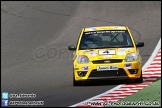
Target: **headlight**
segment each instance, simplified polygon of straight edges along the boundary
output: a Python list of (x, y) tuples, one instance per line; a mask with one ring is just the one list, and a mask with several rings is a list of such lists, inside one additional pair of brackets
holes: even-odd
[(137, 54), (135, 53), (128, 53), (125, 60), (127, 62), (129, 62), (137, 60)]
[(89, 60), (87, 56), (83, 55), (79, 56), (78, 57), (78, 63), (89, 63)]

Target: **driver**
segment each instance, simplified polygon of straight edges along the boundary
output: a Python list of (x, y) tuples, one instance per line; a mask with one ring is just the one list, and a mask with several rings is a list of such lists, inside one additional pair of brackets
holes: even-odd
[(84, 48), (88, 46), (86, 45), (92, 44), (94, 42), (93, 35), (91, 34), (87, 34), (89, 35), (83, 35), (81, 42), (81, 48)]
[(99, 47), (97, 46), (102, 46), (102, 39), (100, 37), (96, 36), (92, 35), (94, 34), (90, 34), (88, 35), (84, 35), (82, 38), (81, 44), (81, 48), (86, 48), (86, 47), (90, 48)]
[(87, 44), (91, 44), (95, 43), (95, 42), (94, 38), (90, 37), (88, 37), (85, 42)]

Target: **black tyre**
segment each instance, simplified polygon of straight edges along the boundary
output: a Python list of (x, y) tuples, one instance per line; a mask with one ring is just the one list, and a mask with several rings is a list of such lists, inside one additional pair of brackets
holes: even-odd
[(82, 81), (76, 81), (73, 75), (73, 86), (81, 86), (82, 85)]
[(142, 83), (143, 81), (142, 71), (141, 74), (140, 78), (136, 79), (135, 78), (135, 83)]

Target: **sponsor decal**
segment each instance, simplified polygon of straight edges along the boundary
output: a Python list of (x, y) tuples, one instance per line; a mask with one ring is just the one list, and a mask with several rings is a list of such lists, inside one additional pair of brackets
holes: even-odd
[(128, 69), (132, 69), (132, 64), (124, 64), (124, 68)]
[(126, 55), (125, 51), (118, 51), (117, 54), (120, 55)]
[(130, 48), (120, 48), (120, 51), (130, 50)]
[(95, 50), (86, 50), (82, 52), (84, 53), (83, 54), (87, 53), (88, 52), (93, 52)]
[(125, 48), (120, 48), (120, 51), (125, 51), (127, 49)]
[(95, 52), (91, 52), (90, 51), (89, 56), (96, 56), (98, 54)]
[(84, 53), (89, 52), (89, 50), (85, 50)]
[(87, 66), (82, 66), (82, 70), (85, 71), (89, 70), (89, 67)]
[(99, 71), (106, 70), (118, 70), (118, 66), (97, 66), (97, 70)]

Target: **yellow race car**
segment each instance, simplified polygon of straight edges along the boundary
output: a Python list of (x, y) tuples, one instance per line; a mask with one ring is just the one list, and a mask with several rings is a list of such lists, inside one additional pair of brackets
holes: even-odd
[(73, 64), (73, 85), (76, 86), (81, 85), (83, 81), (90, 80), (113, 79), (121, 80), (124, 79), (128, 79), (133, 80), (137, 83), (141, 83), (143, 82), (142, 73), (142, 67), (141, 65), (142, 59), (140, 55), (138, 47), (142, 47), (144, 46), (144, 42), (139, 42), (136, 44), (132, 35), (128, 27), (126, 26), (103, 26), (99, 27), (93, 27), (83, 28), (80, 34), (77, 45), (76, 46), (72, 45), (68, 46), (68, 49), (74, 51)]

